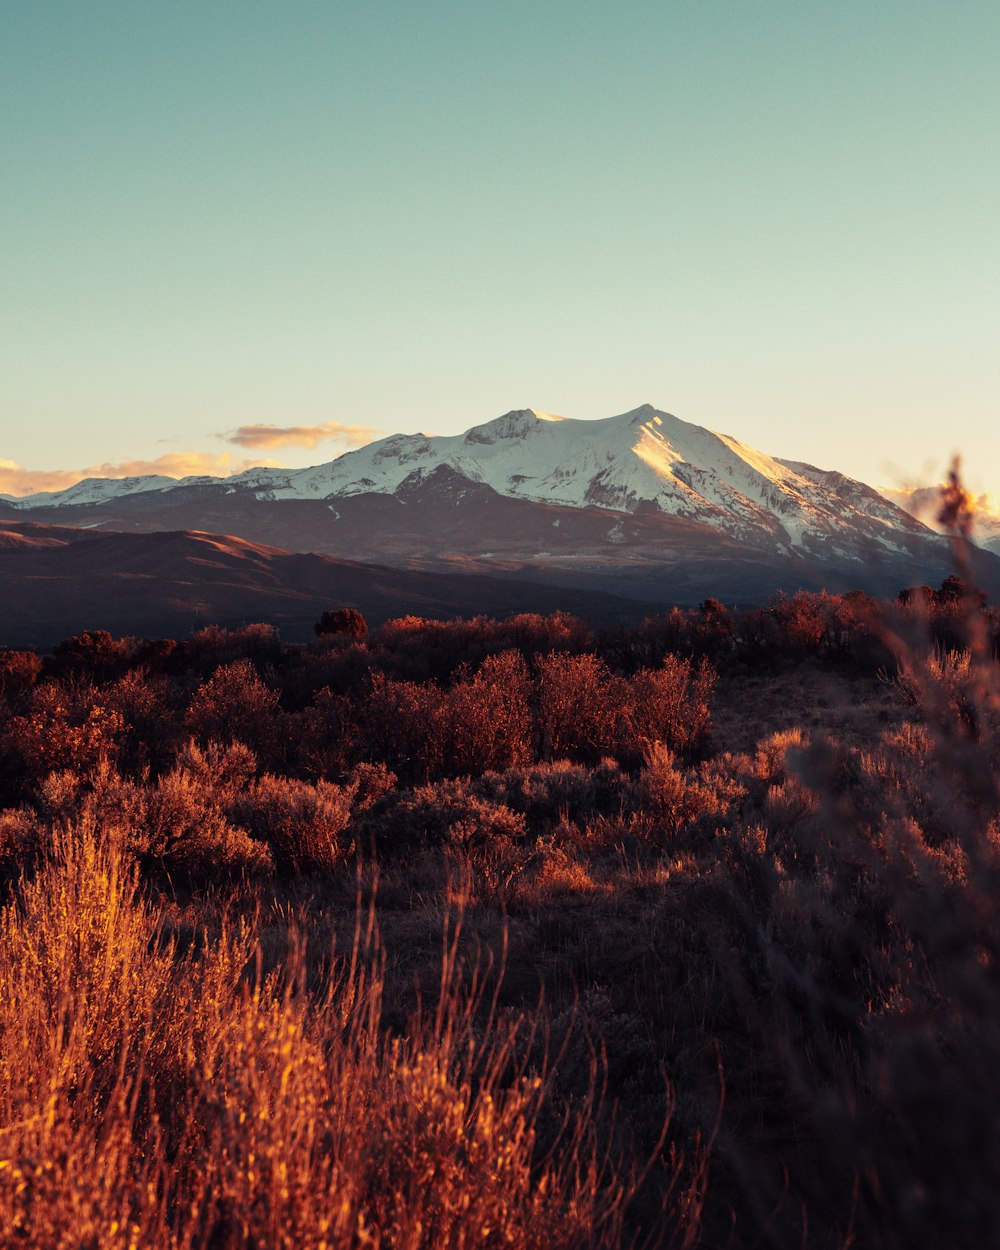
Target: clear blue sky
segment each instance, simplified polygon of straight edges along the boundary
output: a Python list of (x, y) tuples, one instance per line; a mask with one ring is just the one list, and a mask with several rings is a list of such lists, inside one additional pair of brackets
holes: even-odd
[[(335, 423), (449, 434), (518, 406), (596, 418), (649, 402), (773, 452), (887, 482), (893, 465), (912, 477), (938, 472), (953, 449), (964, 451), (975, 486), (1000, 490), (1000, 7), (994, 2), (907, 0), (699, 0), (605, 3), (581, 0), (313, 3), (3, 0), (0, 32), (0, 457), (37, 471), (156, 459), (168, 453), (255, 454), (216, 437), (238, 426)], [(329, 439), (312, 447), (285, 445), (267, 453), (289, 465), (328, 460), (346, 445)]]

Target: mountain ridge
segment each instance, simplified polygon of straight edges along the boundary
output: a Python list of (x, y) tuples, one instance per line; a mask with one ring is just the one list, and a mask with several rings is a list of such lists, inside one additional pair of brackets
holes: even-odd
[[(454, 570), (595, 588), (643, 601), (691, 603), (709, 594), (744, 602), (767, 598), (774, 590), (859, 588), (886, 595), (912, 583), (939, 580), (951, 569), (948, 542), (873, 488), (842, 473), (768, 455), (738, 440), (647, 406), (591, 422), (520, 408), (451, 436), (397, 433), (307, 469), (255, 468), (229, 478), (127, 479), (119, 489), (107, 478), (78, 484), (67, 491), (0, 504), (0, 515), (127, 531), (188, 529), (235, 535), (292, 550), (309, 550), (399, 567)], [(1000, 561), (986, 555), (981, 562), (986, 589), (1000, 588)]]
[(231, 493), (249, 489), (265, 499), (332, 499), (363, 493), (395, 494), (414, 474), (421, 478), (444, 464), (472, 482), (484, 484), (509, 497), (579, 507), (599, 507), (630, 514), (649, 504), (666, 514), (701, 521), (743, 541), (783, 544), (791, 550), (808, 546), (811, 539), (832, 539), (846, 517), (874, 543), (892, 542), (886, 532), (928, 533), (927, 527), (873, 489), (840, 473), (764, 454), (733, 437), (687, 422), (647, 404), (614, 417), (586, 421), (525, 409), (511, 411), (456, 435), (396, 434), (342, 454), (331, 461), (302, 469), (255, 468), (230, 477), (86, 479), (61, 492), (43, 492), (10, 502), (17, 510), (105, 503), (129, 496), (202, 486), (219, 487)]

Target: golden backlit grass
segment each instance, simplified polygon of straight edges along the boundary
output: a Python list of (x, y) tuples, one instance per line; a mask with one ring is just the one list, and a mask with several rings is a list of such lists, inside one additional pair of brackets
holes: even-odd
[(625, 1244), (625, 1212), (640, 1177), (633, 1164), (619, 1161), (603, 1124), (595, 1068), (585, 1097), (560, 1110), (551, 1105), (551, 1067), (528, 1063), (540, 1040), (519, 1016), (502, 1015), (485, 995), (485, 982), (459, 960), (456, 926), (445, 934), (439, 994), (432, 1009), (414, 1014), (405, 1033), (391, 1035), (380, 1026), (382, 982), (377, 937), (370, 926), (359, 928), (353, 950), (319, 984), (308, 986), (301, 942), (290, 930), (287, 955), (275, 971), (264, 973), (251, 926), (226, 922), (200, 948), (181, 953), (114, 840), (86, 825), (64, 828), (35, 879), (23, 882), (0, 918), (0, 1223), (5, 1243), (48, 1250), (115, 1247), (394, 1247), (615, 1247)]

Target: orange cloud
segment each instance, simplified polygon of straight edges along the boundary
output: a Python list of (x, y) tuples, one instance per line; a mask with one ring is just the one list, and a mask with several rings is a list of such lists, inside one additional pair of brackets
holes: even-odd
[(242, 426), (218, 436), (233, 444), (249, 448), (271, 448), (283, 446), (298, 446), (313, 448), (323, 441), (336, 438), (352, 447), (359, 447), (370, 442), (384, 431), (359, 425), (349, 425), (337, 422), (326, 422), (320, 424), (305, 426), (280, 426), (268, 424), (252, 424)]
[(134, 460), (118, 463), (106, 463), (75, 470), (32, 470), (24, 468), (13, 461), (0, 459), (0, 494), (23, 496), (42, 491), (56, 491), (65, 489), (86, 478), (97, 477), (118, 479), (135, 476), (157, 475), (178, 478), (198, 475), (227, 476), (255, 466), (282, 467), (276, 461), (266, 458), (237, 458), (231, 453), (213, 454), (190, 451), (167, 454), (152, 460)]

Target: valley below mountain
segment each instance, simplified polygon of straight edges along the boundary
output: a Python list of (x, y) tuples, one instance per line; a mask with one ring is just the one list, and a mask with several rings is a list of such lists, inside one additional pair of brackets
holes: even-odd
[(282, 550), (232, 537), (192, 532), (120, 533), (20, 522), (0, 522), (0, 646), (50, 645), (85, 630), (104, 629), (116, 635), (178, 636), (208, 623), (234, 627), (261, 621), (277, 625), (289, 641), (305, 641), (313, 636), (313, 626), (324, 610), (348, 606), (358, 608), (374, 627), (390, 618), (412, 614), (435, 618), (565, 610), (599, 623), (639, 620), (652, 606), (607, 594), (567, 590), (516, 580), (399, 569)]

